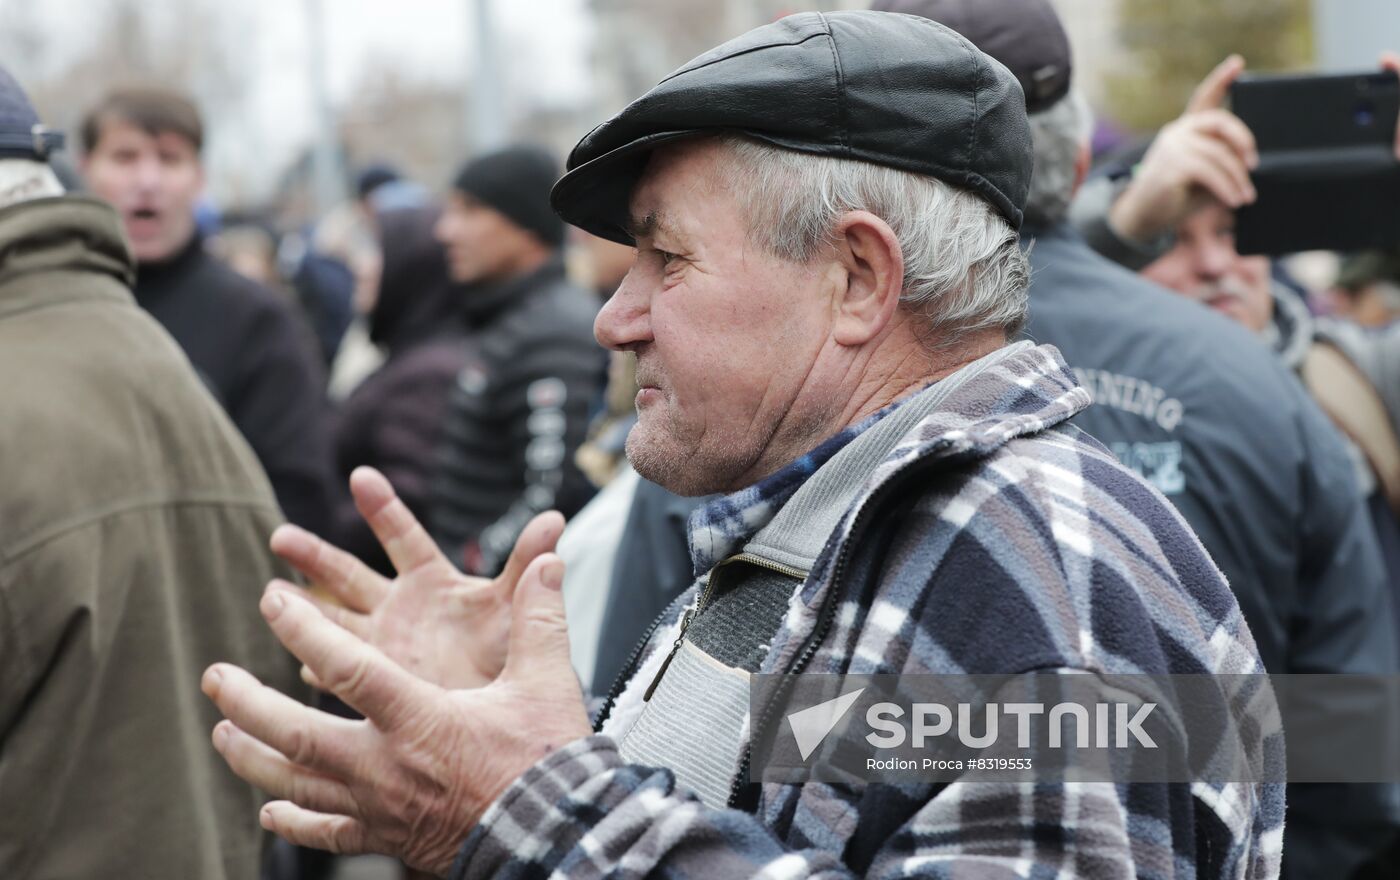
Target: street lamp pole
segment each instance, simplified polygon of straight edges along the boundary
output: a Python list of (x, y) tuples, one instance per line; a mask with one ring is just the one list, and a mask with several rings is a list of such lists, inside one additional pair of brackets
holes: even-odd
[(470, 112), (463, 115), (470, 122), (466, 140), (478, 154), (503, 146), (506, 140), (506, 124), (503, 100), (503, 80), (498, 51), (498, 43), (491, 0), (470, 0), (473, 10), (475, 46), (472, 86), (470, 93)]

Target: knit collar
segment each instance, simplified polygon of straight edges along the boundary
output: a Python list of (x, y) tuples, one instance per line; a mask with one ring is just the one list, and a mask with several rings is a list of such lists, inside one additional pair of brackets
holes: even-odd
[(695, 577), (702, 576), (717, 564), (735, 553), (769, 523), (780, 509), (819, 468), (862, 433), (900, 406), (910, 395), (889, 405), (859, 422), (842, 430), (813, 449), (757, 483), (731, 494), (717, 497), (693, 511), (688, 524), (690, 553)]

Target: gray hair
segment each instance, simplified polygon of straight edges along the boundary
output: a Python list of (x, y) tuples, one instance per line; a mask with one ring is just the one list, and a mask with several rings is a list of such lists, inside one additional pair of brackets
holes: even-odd
[(1076, 164), (1080, 151), (1092, 135), (1093, 120), (1092, 111), (1082, 93), (1072, 89), (1068, 94), (1049, 108), (1029, 116), (1034, 158), (1034, 169), (1025, 211), (1028, 219), (1042, 225), (1053, 225), (1065, 217), (1073, 198), (1076, 182)]
[(968, 332), (1002, 327), (1010, 336), (1018, 331), (1026, 318), (1029, 269), (1015, 230), (986, 200), (936, 179), (862, 161), (821, 156), (784, 149), (735, 134), (718, 138), (736, 161), (730, 185), (747, 211), (751, 235), (777, 257), (805, 264), (830, 242), (834, 223), (845, 213), (864, 209), (890, 225), (903, 253), (904, 265), (902, 304), (935, 330)]

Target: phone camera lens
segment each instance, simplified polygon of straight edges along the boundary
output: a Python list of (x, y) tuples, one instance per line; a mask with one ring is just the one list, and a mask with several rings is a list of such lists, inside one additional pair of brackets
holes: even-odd
[(1363, 102), (1356, 106), (1354, 113), (1354, 121), (1357, 126), (1364, 128), (1369, 127), (1374, 124), (1376, 117), (1374, 105), (1369, 102)]

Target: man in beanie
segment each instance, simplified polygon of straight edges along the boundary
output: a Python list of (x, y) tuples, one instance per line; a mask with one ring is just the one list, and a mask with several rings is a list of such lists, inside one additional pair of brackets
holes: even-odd
[[(1340, 437), (1298, 382), (1238, 325), (1139, 277), (1090, 249), (1067, 219), (1067, 211), (1088, 168), (1091, 121), (1086, 100), (1072, 87), (1070, 44), (1048, 0), (877, 0), (875, 8), (921, 15), (948, 25), (1008, 66), (1026, 90), (1035, 165), (1022, 233), (1033, 269), (1026, 337), (1056, 346), (1096, 400), (1076, 421), (1168, 497), (1185, 517), (1231, 584), (1268, 672), (1390, 675), (1397, 670), (1396, 635), (1387, 576), (1364, 498), (1351, 477), (1351, 466)], [(1315, 877), (1325, 864), (1342, 873), (1362, 857), (1396, 830), (1386, 788), (1290, 788), (1284, 875)], [(1338, 712), (1338, 727), (1354, 723)]]
[(204, 128), (197, 108), (185, 96), (160, 88), (133, 88), (111, 92), (90, 110), (82, 125), (82, 176), (93, 194), (116, 207), (137, 264), (136, 299), (179, 342), (202, 379), (248, 441), (268, 475), (287, 519), (310, 529), (329, 529), (336, 496), (321, 370), (316, 362), (314, 337), (282, 297), (233, 271), (207, 253), (195, 221), (195, 205), (205, 183), (201, 156)]
[(549, 193), (559, 171), (551, 154), (533, 146), (515, 146), (472, 160), (460, 171), (436, 227), (453, 281), (469, 287), (461, 293), (463, 317), (467, 325), (467, 362), (450, 394), (437, 455), (429, 518), (430, 530), (448, 556), (474, 573), (496, 574), (525, 525), (535, 514), (555, 508), (569, 517), (588, 501), (594, 489), (573, 461), (586, 436), (589, 418), (601, 396), (606, 370), (605, 354), (593, 338), (594, 298), (565, 279), (562, 255), (566, 226), (549, 206)]
[(236, 656), (288, 689), (296, 686), (296, 666), (257, 623), (248, 581), (292, 573), (266, 551), (267, 534), (280, 520), (275, 498), (254, 456), (165, 330), (136, 304), (129, 289), (134, 269), (119, 217), (107, 204), (66, 194), (46, 162), (62, 137), (43, 128), (19, 85), (0, 69), (0, 376), (0, 472), (0, 841), (0, 877), (256, 878), (267, 837), (254, 819), (260, 793), (228, 771), (206, 740), (216, 714), (203, 707), (191, 666)]
[[(411, 517), (386, 513), (382, 537), (403, 572), (395, 584), (375, 579), (314, 541), (295, 560), (332, 594), (361, 597), (330, 621), (300, 591), (274, 586), (263, 599), (270, 625), (326, 685), (365, 712), (365, 722), (341, 722), (295, 704), (229, 664), (207, 670), (205, 689), (229, 718), (213, 735), (233, 767), (283, 799), (264, 808), (264, 826), (301, 843), (343, 850), (382, 850), (451, 877), (617, 876), (728, 877), (1275, 877), (1284, 797), (1280, 783), (1008, 777), (961, 764), (939, 778), (869, 774), (869, 690), (834, 693), (816, 743), (809, 720), (759, 696), (757, 672), (818, 684), (843, 673), (988, 674), (1000, 682), (1036, 670), (1095, 689), (1115, 673), (1248, 673), (1260, 661), (1228, 586), (1179, 515), (1151, 487), (1068, 421), (1089, 399), (1053, 347), (1010, 342), (1025, 317), (1028, 268), (1017, 238), (1032, 169), (1024, 93), (1010, 72), (947, 28), (921, 18), (877, 12), (790, 15), (704, 54), (582, 139), (552, 197), (569, 222), (639, 248), (635, 266), (594, 323), (600, 342), (638, 355), (638, 421), (626, 445), (637, 472), (682, 495), (722, 492), (690, 521), (695, 584), (661, 620), (590, 727), (569, 662), (558, 561), (534, 526), (523, 535), (507, 579), (488, 585), (449, 573)], [(1204, 738), (1159, 728), (1164, 742), (1209, 752), (1239, 744), (1274, 769), (1283, 758), (1276, 722), (1268, 711)], [(784, 771), (765, 762), (766, 746), (804, 749)], [(413, 645), (394, 645), (380, 634), (415, 619)], [(434, 664), (431, 646), (447, 641), (460, 649)]]

